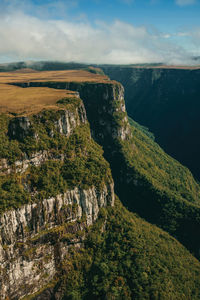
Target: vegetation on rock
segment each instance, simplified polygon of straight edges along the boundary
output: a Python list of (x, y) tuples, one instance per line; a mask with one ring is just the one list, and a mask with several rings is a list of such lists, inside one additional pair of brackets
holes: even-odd
[[(130, 209), (138, 213), (147, 220), (152, 223), (157, 225), (170, 233), (180, 241), (197, 256), (200, 243), (200, 239), (197, 233), (200, 228), (200, 186), (194, 179), (190, 171), (168, 155), (150, 138), (140, 130), (132, 125), (132, 139), (120, 142), (117, 155), (109, 160), (111, 164), (112, 172), (115, 182), (116, 192), (125, 205)], [(121, 178), (118, 177), (118, 166), (121, 165)]]
[(77, 251), (72, 248), (62, 265), (62, 279), (58, 282), (54, 288), (54, 292), (59, 299), (109, 299), (135, 299), (139, 300), (148, 299), (156, 300), (161, 299), (165, 300), (172, 299), (191, 299), (196, 300), (200, 298), (199, 283), (200, 264), (185, 248), (169, 235), (156, 227), (146, 222), (134, 214), (127, 211), (117, 199), (114, 208), (102, 209), (96, 224), (90, 228), (84, 243), (84, 247)]
[[(86, 189), (95, 186), (97, 195), (104, 185), (111, 182), (113, 174), (117, 194), (126, 206), (146, 219), (168, 231), (174, 237), (143, 220), (138, 216), (128, 211), (117, 198), (115, 206), (101, 209), (97, 223), (87, 228), (84, 217), (73, 223), (73, 216), (77, 209), (76, 205), (61, 206), (60, 223), (44, 227), (29, 239), (27, 245), (22, 241), (16, 241), (15, 247), (25, 260), (32, 260), (38, 247), (54, 245), (55, 260), (59, 254), (59, 245), (66, 242), (67, 249), (57, 267), (58, 273), (54, 282), (50, 286), (52, 298), (55, 294), (57, 299), (135, 299), (139, 300), (148, 299), (157, 300), (164, 299), (200, 299), (200, 263), (174, 238), (175, 237), (197, 255), (200, 243), (200, 237), (197, 235), (200, 229), (200, 186), (194, 179), (189, 170), (170, 157), (154, 142), (152, 134), (146, 129), (130, 119), (130, 128), (123, 100), (123, 89), (120, 84), (112, 82), (106, 83), (107, 79), (103, 77), (101, 82), (88, 82), (91, 73), (79, 82), (66, 82), (55, 73), (51, 73), (50, 77), (58, 81), (46, 82), (42, 74), (39, 80), (19, 84), (23, 86), (47, 86), (59, 89), (69, 88), (80, 93), (85, 105), (90, 125), (77, 119), (81, 102), (76, 96), (59, 100), (54, 109), (46, 109), (34, 114), (25, 115), (20, 119), (13, 114), (0, 114), (0, 157), (1, 161), (0, 190), (0, 212), (13, 208), (17, 208), (23, 204), (56, 196), (76, 187)], [(30, 163), (27, 168), (18, 172), (16, 161), (30, 160), (33, 154), (46, 154), (38, 163)], [(72, 115), (77, 125), (70, 130), (70, 134), (64, 133), (63, 121), (66, 109)], [(24, 123), (21, 134), (16, 128), (15, 119)], [(49, 259), (47, 251), (44, 258), (40, 258), (43, 266)], [(70, 224), (65, 223), (68, 211), (72, 217)], [(100, 146), (91, 138), (90, 127), (93, 135)], [(79, 243), (78, 250), (73, 245), (74, 240)], [(68, 76), (72, 75), (77, 76), (77, 72), (69, 72)], [(38, 296), (30, 296), (26, 299), (37, 299)], [(22, 230), (29, 230), (28, 226)], [(104, 150), (106, 161), (101, 146)]]
[[(3, 168), (1, 171), (0, 180), (0, 210), (1, 212), (11, 208), (16, 208), (24, 204), (38, 199), (42, 199), (64, 193), (67, 189), (71, 189), (77, 186), (87, 190), (91, 185), (101, 189), (104, 184), (112, 181), (109, 165), (103, 157), (103, 149), (91, 138), (89, 125), (86, 123), (76, 127), (68, 138), (58, 131), (55, 124), (61, 117), (64, 112), (63, 108), (62, 110), (45, 110), (35, 115), (29, 116), (31, 126), (27, 134), (22, 140), (9, 138), (8, 131), (9, 122), (14, 119), (4, 113), (0, 117), (1, 126), (0, 127), (0, 136), (1, 140), (0, 147), (0, 159), (7, 159), (8, 166), (11, 170), (11, 174), (5, 176)], [(16, 164), (16, 160), (22, 161), (30, 157), (35, 153), (47, 152), (47, 159), (39, 166), (30, 165), (26, 171), (22, 173), (15, 173)], [(80, 99), (73, 98), (61, 99), (58, 104), (68, 110), (74, 111), (80, 103)]]

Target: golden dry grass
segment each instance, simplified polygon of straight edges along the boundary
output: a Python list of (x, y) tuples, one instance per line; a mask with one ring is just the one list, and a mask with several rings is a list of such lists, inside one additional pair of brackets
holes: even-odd
[(25, 82), (35, 82), (54, 81), (69, 82), (73, 81), (80, 82), (106, 82), (109, 80), (107, 76), (92, 73), (82, 70), (78, 70), (56, 71), (31, 71), (29, 68), (27, 73), (26, 68), (25, 70), (21, 70), (10, 72), (4, 72), (0, 73), (0, 83), (4, 83)]
[(59, 90), (47, 88), (23, 88), (15, 86), (3, 84), (0, 84), (0, 113), (16, 113), (20, 115), (36, 113), (44, 109), (58, 109), (58, 106), (56, 104), (57, 101), (65, 97), (73, 97), (75, 93), (70, 91), (64, 90)]
[(74, 81), (79, 82), (108, 82), (108, 77), (96, 74), (81, 70), (53, 71), (43, 71), (41, 72), (29, 69), (24, 69), (11, 72), (4, 72), (0, 73), (0, 113), (7, 113), (28, 114), (36, 113), (44, 109), (50, 108), (57, 109), (56, 102), (60, 99), (64, 97), (72, 97), (75, 93), (70, 91), (64, 90), (59, 90), (48, 88), (39, 87), (37, 88), (23, 88), (15, 86), (9, 85), (17, 82), (37, 82), (52, 81), (59, 82), (57, 81), (68, 82)]

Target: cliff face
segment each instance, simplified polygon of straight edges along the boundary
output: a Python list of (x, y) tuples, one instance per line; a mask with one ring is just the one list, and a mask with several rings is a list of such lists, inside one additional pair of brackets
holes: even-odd
[(94, 223), (98, 216), (99, 210), (103, 207), (114, 205), (114, 188), (109, 166), (102, 156), (102, 149), (92, 140), (89, 129), (84, 106), (80, 99), (77, 97), (72, 99), (60, 99), (55, 110), (45, 110), (34, 115), (12, 117), (5, 115), (1, 115), (2, 126), (1, 138), (4, 142), (6, 151), (2, 151), (0, 174), (0, 193), (1, 197), (0, 206), (1, 211), (0, 224), (0, 299), (19, 299), (26, 295), (37, 291), (52, 279), (60, 269), (62, 263), (67, 257), (69, 247), (81, 247), (85, 234), (85, 229)]
[(130, 117), (141, 124), (146, 126), (155, 134), (156, 140), (167, 153), (181, 162), (182, 164), (187, 166), (198, 179), (200, 178), (200, 164), (199, 157), (200, 143), (198, 138), (200, 131), (199, 120), (200, 106), (199, 102), (200, 94), (199, 79), (200, 81), (200, 70), (174, 69), (135, 68), (115, 66), (111, 67), (101, 67), (109, 77), (122, 83), (125, 89), (125, 98), (127, 110)]
[[(156, 224), (167, 231), (174, 236), (198, 256), (200, 247), (200, 237), (195, 234), (200, 228), (199, 218), (200, 214), (200, 190), (198, 185), (189, 171), (172, 159), (170, 161), (166, 154), (162, 153), (161, 149), (157, 149), (158, 145), (148, 145), (149, 141), (141, 135), (140, 137), (134, 136), (134, 130), (131, 130), (126, 113), (123, 95), (124, 91), (122, 86), (118, 83), (109, 82), (105, 83), (77, 82), (31, 82), (18, 84), (24, 87), (33, 86), (33, 87), (44, 86), (60, 89), (68, 89), (79, 92), (84, 102), (91, 128), (92, 135), (99, 144), (103, 146), (105, 158), (109, 161), (115, 183), (115, 190), (117, 194), (126, 206), (135, 211), (152, 223)], [(160, 80), (157, 72), (153, 80)], [(158, 154), (158, 158), (152, 159), (156, 153)], [(174, 183), (174, 174), (176, 174), (176, 183)], [(137, 147), (138, 137), (140, 141)], [(160, 162), (165, 162), (164, 165)]]
[[(7, 135), (11, 140), (15, 140), (19, 142), (23, 142), (27, 138), (32, 139), (33, 147), (35, 143), (35, 149), (40, 151), (36, 151), (32, 150), (27, 153), (27, 149), (18, 156), (22, 159), (16, 159), (14, 163), (10, 164), (9, 159), (3, 158), (0, 159), (0, 174), (11, 174), (13, 170), (18, 173), (22, 173), (26, 171), (28, 167), (33, 166), (38, 166), (42, 163), (50, 159), (59, 160), (64, 160), (64, 153), (56, 153), (46, 145), (45, 148), (40, 146), (40, 141), (39, 134), (38, 125), (41, 127), (39, 131), (44, 130), (43, 125), (45, 121), (47, 125), (45, 129), (47, 135), (49, 139), (54, 140), (59, 134), (64, 137), (69, 137), (77, 127), (85, 125), (87, 122), (86, 112), (83, 103), (78, 101), (79, 96), (74, 99), (80, 103), (74, 105), (73, 109), (69, 110), (60, 107), (60, 110), (52, 112), (48, 117), (45, 113), (39, 113), (38, 115), (17, 117), (10, 119), (9, 118)], [(52, 118), (52, 122), (47, 118)]]
[[(54, 130), (66, 136), (68, 136), (72, 133), (75, 128), (81, 124), (85, 124), (87, 121), (85, 109), (82, 103), (78, 103), (80, 104), (73, 110), (72, 111), (63, 109), (59, 111), (59, 117), (55, 120), (54, 124), (55, 126)], [(20, 141), (24, 140), (26, 136), (30, 136), (30, 135), (35, 133), (31, 131), (32, 127), (33, 127), (29, 118), (25, 116), (21, 117), (17, 117), (10, 120), (8, 130), (8, 136), (12, 139), (16, 139)], [(49, 134), (53, 137), (54, 136), (54, 132), (52, 130)], [(77, 99), (78, 101), (78, 96)]]
[[(14, 117), (15, 112), (0, 115), (0, 156), (1, 160), (0, 179), (0, 298), (5, 299), (59, 299), (139, 299), (144, 298), (167, 299), (171, 298), (184, 299), (199, 299), (199, 262), (171, 236), (126, 210), (116, 198), (115, 206), (111, 167), (117, 193), (128, 207), (172, 234), (196, 254), (200, 246), (199, 232), (200, 224), (199, 186), (194, 180), (190, 172), (163, 152), (158, 146), (139, 129), (129, 125), (123, 98), (123, 87), (119, 84), (108, 80), (95, 82), (80, 81), (72, 82), (63, 79), (64, 74), (54, 74), (50, 81), (19, 83), (15, 85), (33, 88), (20, 89), (20, 95), (24, 89), (27, 95), (35, 86), (74, 90), (76, 97), (60, 99), (52, 108), (46, 108), (37, 113), (21, 114)], [(95, 143), (92, 137), (103, 147), (105, 156), (110, 164), (105, 161), (101, 147)], [(69, 72), (70, 76), (80, 78), (79, 73)], [(36, 75), (42, 78), (48, 78), (48, 73)], [(55, 76), (62, 77), (61, 81), (55, 82)], [(85, 107), (92, 132), (86, 119)], [(84, 106), (79, 98), (78, 93), (83, 97)], [(84, 76), (91, 79), (87, 72)]]
[(87, 112), (87, 116), (91, 127), (92, 133), (98, 143), (106, 147), (106, 144), (110, 144), (111, 140), (117, 140), (118, 138), (123, 141), (129, 139), (131, 135), (130, 127), (128, 121), (124, 100), (124, 89), (122, 85), (116, 82), (114, 83), (106, 82), (108, 83), (88, 82), (83, 83), (79, 82), (26, 82), (24, 83), (17, 83), (14, 84), (22, 87), (48, 87), (58, 89), (65, 89), (79, 92), (81, 99), (83, 99), (85, 108)]
[[(114, 205), (114, 195), (113, 184), (109, 184), (104, 186), (100, 193), (94, 186), (86, 190), (78, 188), (68, 191), (62, 195), (43, 200), (39, 203), (28, 204), (16, 210), (10, 210), (2, 214), (0, 218), (1, 235), (0, 248), (1, 275), (0, 278), (0, 295), (1, 299), (6, 299), (6, 296), (12, 299), (18, 299), (25, 295), (35, 292), (54, 277), (62, 262), (67, 256), (68, 248), (71, 246), (80, 247), (84, 236), (84, 228), (92, 224), (97, 219), (99, 208)], [(85, 215), (85, 221), (82, 220)]]

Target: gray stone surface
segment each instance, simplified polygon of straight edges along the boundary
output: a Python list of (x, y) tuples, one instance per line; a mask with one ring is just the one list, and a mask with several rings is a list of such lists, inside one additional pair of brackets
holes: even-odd
[[(60, 226), (69, 222), (76, 223), (84, 214), (86, 218), (86, 222), (89, 227), (97, 219), (99, 208), (114, 204), (114, 192), (113, 183), (110, 184), (105, 185), (101, 191), (97, 190), (94, 186), (86, 190), (76, 188), (54, 198), (45, 199), (40, 203), (36, 203), (28, 204), (16, 210), (10, 210), (4, 213), (0, 217), (0, 299), (6, 299), (6, 295), (13, 299), (18, 299), (27, 294), (35, 292), (54, 277), (59, 266), (59, 262), (64, 258), (67, 253), (69, 245), (73, 243), (75, 247), (80, 247), (81, 240), (73, 239), (69, 242), (61, 242), (58, 237), (54, 238), (51, 234), (52, 230), (56, 231)], [(78, 225), (77, 230), (82, 228)], [(77, 208), (74, 211), (73, 207)]]

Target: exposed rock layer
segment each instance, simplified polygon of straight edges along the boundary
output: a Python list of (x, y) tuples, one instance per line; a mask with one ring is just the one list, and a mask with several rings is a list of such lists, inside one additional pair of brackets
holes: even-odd
[[(53, 197), (38, 200), (37, 196), (38, 192), (30, 183), (27, 175), (30, 171), (30, 167), (33, 166), (37, 168), (49, 161), (60, 161), (62, 165), (65, 158), (65, 149), (59, 152), (59, 149), (53, 148), (36, 152), (26, 152), (25, 144), (26, 138), (31, 138), (32, 146), (38, 145), (45, 140), (62, 137), (66, 140), (72, 135), (76, 129), (86, 125), (87, 121), (86, 112), (83, 104), (81, 100), (75, 101), (71, 103), (58, 106), (58, 110), (47, 112), (47, 114), (41, 112), (37, 115), (31, 116), (16, 117), (11, 119), (8, 128), (8, 132), (9, 138), (17, 141), (25, 150), (21, 153), (22, 159), (9, 163), (8, 159), (2, 157), (0, 161), (0, 171), (3, 179), (7, 177), (5, 175), (21, 178), (21, 187), (31, 192), (31, 202), (18, 208), (5, 211), (0, 215), (0, 299), (19, 299), (26, 295), (36, 292), (53, 278), (59, 269), (63, 259), (66, 257), (69, 247), (80, 247), (84, 237), (84, 230), (86, 226), (92, 225), (97, 218), (100, 208), (114, 205), (114, 185), (111, 177), (109, 180), (104, 178), (100, 187), (95, 184), (85, 188), (77, 186)], [(87, 137), (91, 140), (90, 132), (87, 130)], [(104, 158), (99, 157), (100, 160)]]
[[(171, 194), (165, 193), (144, 176), (140, 174), (131, 161), (135, 158), (134, 152), (137, 151), (132, 136), (125, 109), (123, 95), (123, 87), (117, 83), (100, 83), (56, 82), (30, 82), (29, 86), (47, 86), (60, 89), (61, 88), (71, 89), (79, 92), (86, 108), (88, 119), (90, 123), (93, 136), (98, 143), (103, 146), (105, 158), (109, 161), (115, 183), (116, 192), (125, 205), (132, 210), (137, 212), (143, 217), (166, 230), (175, 237), (198, 256), (200, 245), (200, 238), (193, 232), (198, 232), (200, 227), (199, 218), (199, 204), (195, 207), (189, 202), (181, 200), (181, 192), (177, 197)], [(162, 70), (154, 70), (152, 77), (152, 85), (159, 81), (162, 76)], [(138, 70), (134, 80), (137, 83), (140, 77), (141, 70)], [(28, 83), (22, 83), (21, 86), (27, 87)], [(176, 205), (176, 213), (172, 213)], [(170, 205), (167, 210), (164, 205)], [(174, 229), (174, 224), (177, 224)]]
[[(54, 127), (48, 132), (49, 136), (53, 138), (56, 133), (57, 132), (67, 137), (69, 137), (77, 127), (86, 124), (87, 120), (85, 108), (81, 100), (79, 106), (72, 110), (62, 109), (58, 111), (59, 116), (54, 122)], [(10, 174), (14, 172), (19, 173), (23, 173), (27, 170), (29, 166), (38, 166), (40, 165), (49, 159), (60, 160), (64, 159), (63, 155), (56, 156), (51, 153), (51, 151), (43, 150), (45, 151), (40, 151), (27, 156), (27, 152), (23, 153), (21, 160), (15, 160), (14, 164), (10, 164), (6, 158), (0, 158), (0, 175), (5, 174)], [(35, 139), (35, 143), (39, 142), (37, 133), (34, 129), (32, 124), (31, 117), (27, 116), (21, 117), (16, 117), (10, 120), (8, 128), (8, 135), (11, 139), (15, 139), (21, 142), (23, 142), (26, 137), (32, 137)], [(37, 122), (41, 123), (42, 114), (37, 115)], [(79, 96), (76, 97), (79, 98)]]
[(113, 141), (119, 138), (121, 140), (125, 140), (130, 138), (131, 134), (130, 128), (127, 117), (124, 100), (124, 89), (122, 85), (118, 83), (100, 83), (86, 82), (82, 83), (78, 82), (30, 82), (26, 83), (15, 83), (15, 85), (26, 87), (40, 87), (44, 86), (57, 89), (65, 89), (74, 91), (78, 91), (86, 109), (87, 113), (87, 117), (91, 126), (92, 133), (98, 143), (106, 147), (107, 140), (111, 141), (111, 137)]
[[(12, 299), (18, 299), (28, 293), (32, 293), (36, 291), (46, 283), (53, 278), (62, 260), (67, 253), (68, 247), (72, 244), (76, 244), (79, 246), (82, 239), (76, 236), (76, 232), (83, 229), (81, 222), (77, 223), (85, 215), (87, 225), (92, 225), (96, 219), (100, 208), (114, 204), (114, 193), (113, 184), (107, 185), (99, 192), (94, 186), (87, 190), (84, 190), (76, 188), (54, 198), (46, 199), (39, 203), (28, 204), (16, 210), (11, 210), (2, 214), (0, 218), (0, 228), (1, 232), (0, 243), (0, 258), (1, 266), (0, 270), (1, 274), (0, 278), (0, 299), (6, 299), (6, 295)], [(72, 224), (73, 232), (68, 232), (67, 225), (68, 223)]]

